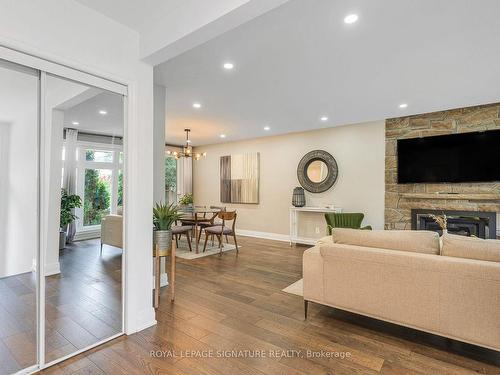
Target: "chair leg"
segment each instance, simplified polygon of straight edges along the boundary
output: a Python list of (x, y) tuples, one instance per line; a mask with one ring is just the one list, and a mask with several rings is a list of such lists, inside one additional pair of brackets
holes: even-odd
[(214, 236), (212, 233), (211, 240), (212, 241), (211, 245), (214, 246)]
[(310, 301), (304, 300), (304, 317), (305, 321), (307, 319), (308, 307), (308, 302)]
[(208, 239), (209, 234), (207, 233), (209, 232), (205, 232), (206, 235), (203, 249), (203, 252), (205, 252)]
[(186, 235), (189, 248), (190, 252), (192, 251), (191, 239), (190, 238), (189, 232), (190, 231), (186, 232)]
[(103, 248), (103, 244), (101, 241), (100, 248), (100, 255), (102, 255)]
[(228, 243), (229, 245), (228, 237), (229, 236), (225, 235), (227, 245)]
[(219, 243), (219, 247), (220, 251), (219, 252), (219, 256), (222, 256), (222, 249), (223, 245), (222, 234), (220, 235), (218, 235)]
[(178, 242), (179, 236), (177, 235), (175, 235), (175, 242), (177, 247), (179, 247), (179, 243)]
[(200, 241), (203, 228), (200, 227), (199, 233), (198, 236), (198, 244)]
[(235, 233), (234, 232), (233, 236), (237, 252), (238, 255), (239, 251), (239, 250), (236, 237)]

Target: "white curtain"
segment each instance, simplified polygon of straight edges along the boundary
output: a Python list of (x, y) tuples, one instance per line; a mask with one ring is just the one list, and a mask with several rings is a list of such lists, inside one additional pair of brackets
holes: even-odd
[(183, 157), (178, 159), (177, 168), (177, 192), (179, 198), (187, 194), (192, 194), (192, 180), (193, 182), (192, 173), (192, 166), (193, 158), (188, 158)]
[[(78, 130), (74, 129), (66, 129), (65, 156), (64, 166), (63, 187), (67, 192), (69, 194), (77, 194), (76, 179), (76, 147), (78, 135)], [(72, 222), (68, 227), (67, 234), (67, 241), (72, 242), (74, 238), (76, 231), (76, 223)]]

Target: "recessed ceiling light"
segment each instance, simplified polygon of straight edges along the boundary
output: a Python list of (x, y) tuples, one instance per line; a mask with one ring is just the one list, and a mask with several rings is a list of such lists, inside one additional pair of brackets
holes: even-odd
[(327, 116), (324, 116), (320, 117), (320, 119), (323, 123), (324, 122), (328, 121), (328, 117)]
[(234, 64), (230, 62), (227, 62), (223, 64), (224, 69), (228, 70), (232, 70), (234, 68)]
[(200, 108), (201, 108), (202, 105), (200, 103), (196, 102), (194, 104), (193, 102), (193, 106), (192, 104), (193, 108), (199, 109)]
[(356, 22), (358, 19), (358, 15), (356, 14), (349, 14), (344, 18), (344, 22), (347, 24), (351, 24)]
[(100, 111), (99, 109), (99, 114), (104, 115), (106, 115), (108, 113), (107, 110), (101, 109)]
[(399, 105), (399, 108), (404, 109), (408, 107), (408, 104), (407, 103), (403, 103)]
[(72, 125), (76, 125), (74, 126), (79, 125), (79, 122), (77, 121), (72, 121)]
[(220, 134), (220, 138), (226, 138), (226, 134)]
[(269, 131), (271, 128), (268, 126), (264, 126), (264, 128), (262, 128), (266, 131)]

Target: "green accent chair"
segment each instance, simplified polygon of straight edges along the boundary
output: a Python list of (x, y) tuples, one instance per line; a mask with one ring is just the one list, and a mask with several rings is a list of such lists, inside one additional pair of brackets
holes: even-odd
[(326, 213), (325, 217), (327, 224), (327, 229), (330, 236), (332, 233), (332, 228), (346, 228), (368, 230), (372, 230), (371, 226), (360, 227), (364, 218), (364, 213)]

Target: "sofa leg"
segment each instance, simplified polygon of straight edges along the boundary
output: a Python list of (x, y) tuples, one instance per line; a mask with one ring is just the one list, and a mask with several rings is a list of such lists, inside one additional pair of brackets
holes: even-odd
[(309, 301), (305, 300), (304, 301), (304, 319), (307, 320), (308, 306)]

